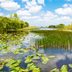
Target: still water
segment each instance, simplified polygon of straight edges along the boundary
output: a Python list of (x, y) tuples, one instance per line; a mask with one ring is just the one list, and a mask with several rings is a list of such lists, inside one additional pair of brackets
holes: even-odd
[[(47, 56), (51, 55), (52, 56), (56, 56), (54, 58), (50, 60), (47, 64), (43, 64), (39, 61), (38, 60), (37, 66), (41, 68), (42, 71), (40, 72), (47, 72), (52, 69), (56, 67), (56, 66), (60, 68), (63, 64), (68, 64), (72, 63), (72, 50), (67, 50), (63, 48), (43, 48), (41, 45), (40, 47), (36, 45), (38, 44), (36, 44), (37, 40), (44, 38), (43, 37), (43, 36), (37, 33), (35, 33), (29, 32), (31, 33), (21, 34), (23, 33), (18, 34), (20, 33), (16, 34), (11, 34), (5, 35), (5, 37), (2, 35), (0, 42), (0, 48), (1, 46), (0, 53), (0, 58), (4, 58), (4, 59), (8, 58), (6, 59), (11, 58), (18, 59), (22, 59), (22, 63), (21, 66), (24, 67), (25, 67), (25, 65), (23, 61), (25, 58), (27, 56), (36, 53), (31, 50), (28, 50), (30, 51), (24, 54), (20, 53), (21, 54), (16, 54), (16, 56), (13, 52), (18, 48), (24, 48), (28, 49), (33, 46), (38, 49), (38, 52), (46, 55)], [(8, 72), (9, 70), (9, 69), (5, 67), (4, 66), (3, 71), (7, 71)]]

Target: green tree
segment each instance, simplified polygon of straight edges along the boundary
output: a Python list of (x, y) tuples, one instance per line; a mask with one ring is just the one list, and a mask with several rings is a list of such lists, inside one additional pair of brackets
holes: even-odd
[(66, 26), (64, 24), (60, 24), (55, 27), (59, 28), (64, 28)]
[(7, 17), (0, 16), (0, 31), (6, 31), (13, 30), (14, 31), (22, 28), (30, 26), (29, 25), (29, 23), (27, 22), (22, 21), (24, 20), (20, 20), (17, 14), (14, 14), (10, 16), (10, 17), (11, 18)]
[(56, 28), (56, 26), (54, 25), (49, 25), (48, 29), (49, 28)]

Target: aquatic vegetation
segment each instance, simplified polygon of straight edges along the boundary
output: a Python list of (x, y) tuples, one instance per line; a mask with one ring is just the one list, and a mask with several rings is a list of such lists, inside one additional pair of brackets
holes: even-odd
[[(49, 72), (69, 72), (70, 71), (71, 72), (72, 71), (72, 65), (72, 64), (65, 65), (62, 65), (60, 69), (56, 68), (53, 69)], [(68, 70), (68, 65), (69, 65), (69, 66), (71, 69), (69, 70)]]
[(63, 65), (60, 70), (62, 71), (60, 72), (68, 72), (68, 70), (67, 65)]
[(45, 64), (49, 61), (49, 57), (48, 59), (47, 57), (43, 55), (41, 56), (42, 60), (42, 63)]
[(0, 71), (2, 69), (5, 63), (2, 58), (1, 60), (0, 58)]
[(50, 71), (51, 72), (59, 72), (59, 69), (55, 68)]
[(33, 48), (28, 49), (24, 48), (18, 48), (12, 52), (16, 55), (17, 55), (21, 53), (24, 54), (30, 51), (31, 50), (35, 51), (35, 53), (30, 55), (26, 55), (28, 56), (26, 57), (24, 62), (25, 62), (26, 65), (27, 63), (27, 67), (25, 68), (20, 67), (21, 59), (16, 60), (16, 59), (9, 58), (9, 59), (4, 60), (5, 64), (4, 63), (2, 64), (0, 69), (4, 68), (3, 67), (3, 66), (7, 66), (10, 70), (10, 72), (30, 72), (28, 71), (36, 72), (40, 72), (40, 68), (37, 67), (34, 60), (38, 61), (36, 60), (41, 59), (42, 63), (45, 64), (49, 61), (49, 58), (43, 54), (39, 53), (37, 48), (31, 47)]
[[(0, 41), (0, 53), (5, 55), (6, 53), (10, 53), (10, 52), (14, 54), (12, 55), (16, 56), (12, 58), (13, 57), (6, 58), (2, 61), (1, 62), (0, 69), (1, 71), (4, 67), (5, 66), (9, 68), (10, 72), (31, 72), (29, 71), (34, 72), (41, 72), (41, 69), (38, 67), (37, 67), (36, 63), (39, 61), (44, 65), (48, 63), (48, 61), (49, 61), (54, 58), (56, 57), (54, 55), (48, 56), (44, 54), (39, 52), (39, 47), (45, 47), (43, 48), (50, 47), (58, 47), (58, 48), (63, 46), (63, 47), (67, 47), (66, 46), (67, 43), (68, 45), (68, 42), (65, 41), (68, 41), (68, 38), (69, 39), (69, 41), (70, 42), (71, 42), (71, 38), (70, 40), (69, 38), (70, 37), (71, 37), (72, 32), (70, 35), (69, 33), (65, 32), (64, 34), (60, 32), (58, 33), (59, 32), (53, 33), (53, 31), (51, 35), (50, 33), (52, 32), (48, 32), (48, 33), (47, 32), (45, 33), (43, 34), (42, 32), (41, 36), (42, 34), (44, 38), (42, 39), (43, 38), (36, 40), (36, 43), (38, 43), (34, 45), (39, 45), (38, 47), (33, 45), (28, 48), (24, 48), (19, 46), (20, 47), (14, 48), (14, 46), (21, 45), (22, 45), (22, 40), (24, 40), (24, 36), (23, 38), (24, 33), (23, 35), (15, 34), (9, 34), (8, 36), (6, 33), (4, 37), (3, 35), (3, 37)], [(50, 71), (53, 72), (66, 72), (68, 71), (68, 67), (65, 65), (63, 65), (60, 69), (56, 68)], [(26, 65), (26, 67), (24, 68), (20, 66), (21, 62), (22, 62), (22, 58), (24, 59), (23, 61)], [(69, 67), (72, 68), (72, 64), (69, 64)], [(14, 58), (19, 55), (20, 57), (16, 59), (17, 58)], [(63, 34), (66, 38), (65, 40), (63, 36)], [(67, 36), (67, 34), (69, 34), (69, 36)], [(32, 52), (29, 54), (27, 53)], [(47, 33), (48, 34), (47, 35), (45, 34)], [(65, 44), (65, 45), (62, 45), (64, 44)], [(60, 35), (62, 36), (59, 36)], [(57, 46), (56, 45), (57, 43)]]
[(36, 45), (35, 43), (36, 47), (41, 48), (63, 48), (69, 50), (71, 49), (72, 45), (72, 32), (67, 31), (53, 30), (48, 30), (50, 31), (46, 30), (39, 30), (37, 31), (33, 31), (33, 32), (38, 34), (44, 38), (36, 40)]
[(69, 67), (72, 68), (72, 64), (69, 64)]

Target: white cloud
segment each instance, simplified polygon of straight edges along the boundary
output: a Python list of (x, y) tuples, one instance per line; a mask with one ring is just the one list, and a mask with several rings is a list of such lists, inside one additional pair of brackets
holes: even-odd
[(64, 4), (63, 7), (66, 7), (64, 8), (68, 7), (72, 8), (72, 4)]
[(49, 18), (51, 18), (49, 19), (54, 18), (58, 16), (50, 11), (46, 11), (48, 12), (44, 14), (44, 16)]
[(44, 5), (45, 0), (37, 0), (38, 2), (38, 4), (40, 4)]
[(46, 13), (41, 17), (40, 16), (33, 20), (34, 19), (29, 19), (30, 24), (34, 26), (34, 25), (37, 26), (43, 26), (54, 25), (62, 23), (66, 25), (72, 23), (72, 18), (68, 16), (59, 16), (49, 11)]
[(42, 7), (43, 6), (39, 6), (37, 5), (35, 6), (31, 6), (31, 9), (30, 7), (29, 12), (34, 13), (36, 13), (40, 11)]
[(0, 2), (12, 1), (14, 0), (0, 0)]
[(28, 0), (21, 0), (24, 2), (30, 1)]
[(2, 13), (0, 13), (0, 16), (4, 16), (4, 14)]
[(40, 17), (38, 16), (22, 16), (21, 19), (24, 20), (33, 20), (31, 21), (36, 20), (40, 19)]
[(56, 10), (56, 13), (63, 15), (72, 15), (72, 9), (70, 8), (60, 8)]
[(69, 5), (68, 4), (64, 4), (63, 7), (68, 7)]
[(30, 13), (28, 10), (22, 10), (24, 9), (17, 11), (18, 14), (22, 20), (27, 21), (28, 21), (31, 26), (47, 26), (52, 24), (53, 25), (62, 23), (66, 24), (70, 24), (72, 22), (72, 18), (68, 16), (60, 16), (50, 11), (48, 11), (43, 14), (43, 13), (39, 15), (34, 15), (34, 16), (31, 14)]
[(0, 2), (5, 2), (7, 0), (0, 0)]
[[(56, 20), (58, 24), (61, 23), (68, 24), (72, 23), (72, 18), (68, 16), (60, 16), (62, 17), (58, 17)], [(55, 20), (54, 19), (54, 21), (55, 21)]]
[(36, 1), (37, 0), (33, 0), (29, 1), (26, 1), (26, 3), (25, 8), (31, 13), (37, 13), (41, 11), (42, 7), (42, 5), (38, 5)]
[[(67, 16), (62, 16), (60, 17), (59, 15), (58, 17), (50, 19), (48, 17), (44, 19), (43, 19), (40, 21), (36, 20), (34, 23), (37, 21), (38, 22), (39, 22), (38, 24), (37, 22), (36, 26), (44, 26), (55, 25), (62, 23), (66, 25), (71, 24), (72, 22), (72, 18), (71, 18)], [(39, 25), (39, 24), (39, 23), (41, 24)]]
[(20, 17), (28, 16), (32, 15), (29, 13), (29, 11), (22, 9), (20, 10), (18, 10), (17, 13)]
[(55, 10), (56, 13), (62, 15), (70, 15), (71, 17), (72, 13), (72, 4), (64, 4), (62, 8), (59, 8)]
[(36, 0), (32, 0), (31, 3), (31, 5), (37, 5), (37, 4)]
[(20, 8), (20, 5), (17, 3), (13, 1), (4, 1), (6, 2), (1, 2), (0, 5), (1, 8), (3, 8), (7, 10), (12, 10), (10, 11), (15, 10), (16, 10)]

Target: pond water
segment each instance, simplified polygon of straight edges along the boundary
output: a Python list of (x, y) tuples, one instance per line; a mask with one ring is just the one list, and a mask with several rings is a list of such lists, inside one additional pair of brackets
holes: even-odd
[[(49, 72), (49, 71), (57, 66), (59, 69), (62, 65), (66, 64), (69, 65), (67, 64), (72, 64), (72, 52), (71, 48), (67, 49), (63, 48), (57, 48), (53, 47), (55, 48), (50, 48), (46, 46), (43, 46), (43, 44), (42, 46), (43, 42), (40, 46), (40, 42), (39, 45), (37, 41), (40, 40), (42, 40), (43, 39), (45, 35), (43, 36), (44, 35), (37, 33), (31, 32), (27, 33), (29, 32), (25, 33), (21, 33), (13, 34), (15, 33), (12, 34), (8, 33), (10, 34), (6, 34), (0, 35), (1, 39), (0, 37), (1, 41), (0, 39), (0, 59), (7, 59), (11, 58), (19, 60), (17, 59), (21, 59), (22, 63), (21, 62), (21, 67), (25, 67), (26, 64), (24, 62), (25, 57), (32, 54), (34, 54), (36, 53), (29, 48), (33, 47), (37, 48), (38, 52), (47, 56), (50, 56), (55, 57), (51, 59), (47, 64), (43, 64), (39, 61), (38, 60), (37, 66), (41, 68), (41, 72)], [(20, 48), (20, 49), (24, 49), (24, 48), (29, 50), (29, 51), (23, 54), (24, 53), (20, 52), (16, 54), (14, 54), (14, 51)], [(9, 72), (9, 69), (6, 67), (5, 67), (1, 70)], [(69, 47), (68, 45), (67, 47)]]

